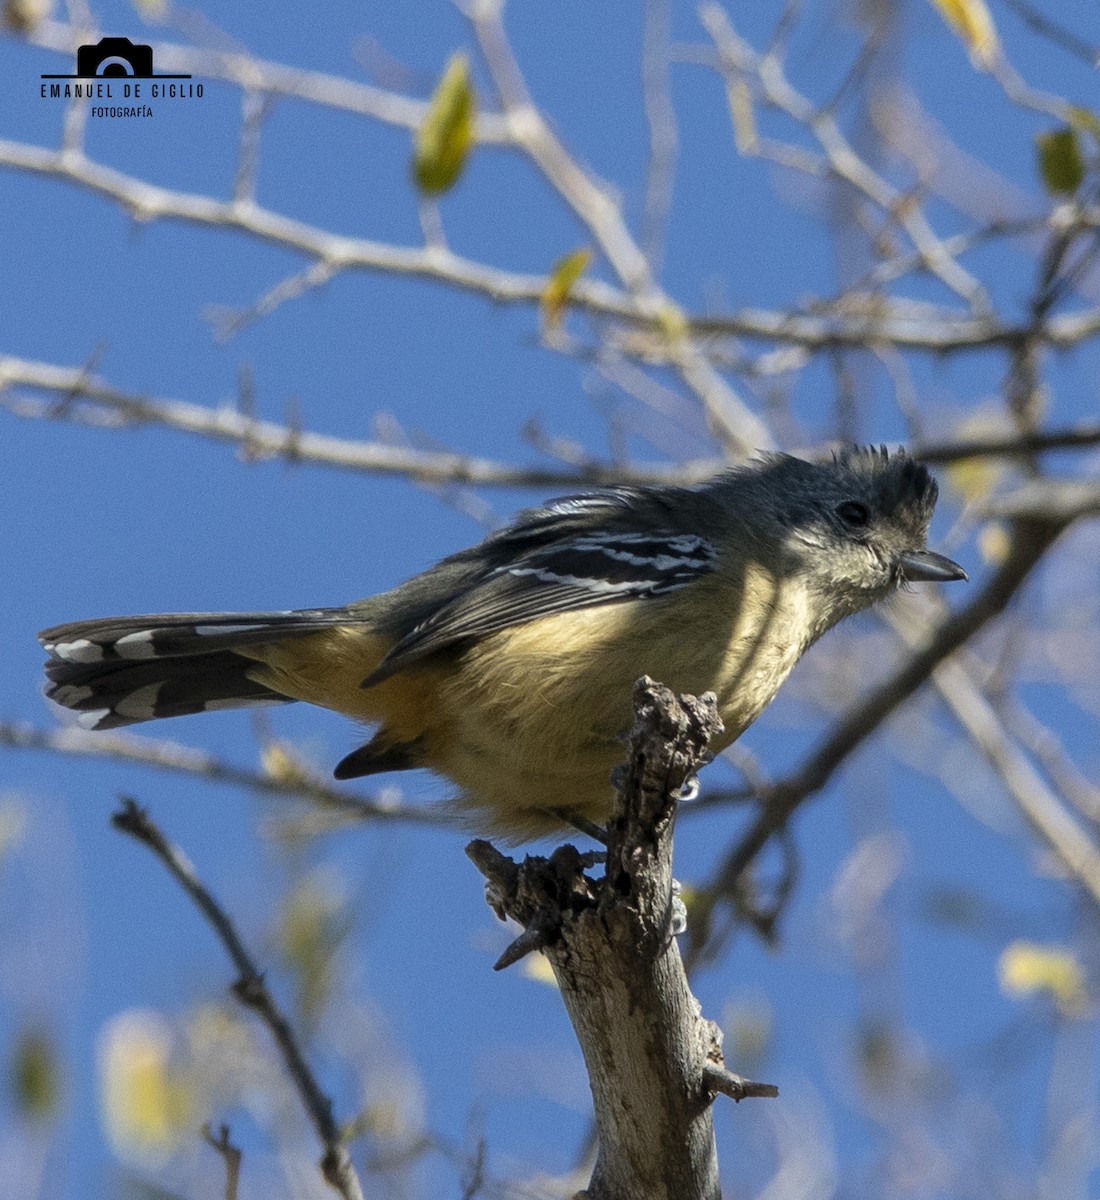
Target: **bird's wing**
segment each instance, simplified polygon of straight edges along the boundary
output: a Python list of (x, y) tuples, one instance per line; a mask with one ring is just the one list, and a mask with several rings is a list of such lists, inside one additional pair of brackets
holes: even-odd
[(451, 594), (399, 640), (364, 683), (367, 687), (442, 649), (550, 615), (661, 594), (683, 586), (715, 569), (718, 557), (715, 545), (703, 536), (653, 524), (651, 512), (645, 521), (637, 519), (630, 494), (603, 493), (590, 497), (573, 497), (523, 515), (520, 522), (482, 543), (485, 566), (463, 589)]

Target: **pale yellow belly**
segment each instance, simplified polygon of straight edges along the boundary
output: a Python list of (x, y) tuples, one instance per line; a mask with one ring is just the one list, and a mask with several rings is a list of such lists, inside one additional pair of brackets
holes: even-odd
[(458, 671), (442, 685), (437, 696), (446, 721), (432, 747), (440, 770), (461, 786), (467, 804), (487, 811), (497, 830), (530, 837), (537, 817), (530, 810), (570, 807), (597, 821), (607, 819), (613, 794), (609, 781), (612, 770), (626, 759), (625, 736), (631, 727), (633, 684), (646, 673), (680, 693), (716, 692), (726, 732), (711, 744), (716, 753), (730, 744), (761, 711), (795, 662), (801, 649), (761, 630), (735, 638), (717, 622), (679, 627), (671, 637), (667, 622), (654, 621), (654, 629), (641, 630), (627, 606), (585, 612), (596, 642), (585, 656), (563, 655), (553, 634), (576, 638), (578, 614), (568, 614), (498, 634), (469, 652)]
[(644, 673), (680, 692), (716, 692), (726, 731), (711, 748), (721, 751), (760, 713), (805, 647), (792, 641), (785, 606), (761, 606), (748, 620), (728, 594), (685, 615), (672, 597), (565, 613), (490, 635), (456, 658), (429, 661), (366, 690), (360, 686), (388, 647), (384, 639), (360, 627), (349, 627), (255, 649), (257, 678), (288, 695), (337, 710), (364, 722), (382, 725), (385, 738), (400, 743), (414, 742), (424, 766), (454, 781), (473, 825), (479, 829), (526, 838), (554, 827), (539, 811), (571, 808), (596, 821), (607, 818), (612, 797), (609, 774), (625, 757), (624, 736), (630, 729), (633, 683)]

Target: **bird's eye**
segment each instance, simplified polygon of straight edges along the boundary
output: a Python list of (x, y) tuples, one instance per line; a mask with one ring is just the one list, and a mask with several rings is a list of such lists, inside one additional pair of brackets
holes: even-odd
[(861, 528), (866, 527), (870, 519), (870, 512), (866, 505), (857, 501), (846, 501), (837, 506), (835, 512), (850, 528)]

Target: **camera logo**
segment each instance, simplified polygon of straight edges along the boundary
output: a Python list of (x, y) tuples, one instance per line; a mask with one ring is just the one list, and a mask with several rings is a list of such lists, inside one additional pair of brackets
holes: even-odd
[(42, 74), (41, 79), (102, 79), (107, 80), (119, 78), (148, 79), (191, 79), (191, 75), (177, 74), (155, 75), (153, 71), (153, 55), (151, 45), (133, 43), (128, 37), (104, 37), (96, 44), (78, 46), (76, 58), (76, 74), (67, 75), (53, 74)]
[(104, 37), (97, 44), (80, 46), (77, 51), (76, 61), (77, 75), (81, 77), (117, 77), (126, 76), (144, 78), (152, 77), (152, 49), (150, 45), (135, 44), (125, 37)]
[(42, 100), (87, 100), (89, 117), (125, 121), (153, 118), (154, 112), (152, 101), (189, 102), (202, 99), (205, 94), (203, 82), (191, 82), (191, 74), (153, 73), (153, 50), (150, 45), (135, 43), (125, 36), (107, 36), (93, 44), (76, 47), (76, 74), (42, 74), (39, 90)]

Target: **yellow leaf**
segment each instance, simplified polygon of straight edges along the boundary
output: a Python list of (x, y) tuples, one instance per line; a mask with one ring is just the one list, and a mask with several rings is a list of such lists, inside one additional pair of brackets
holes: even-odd
[[(1004, 476), (1004, 466), (1000, 459), (978, 455), (960, 458), (949, 463), (944, 471), (949, 482), (967, 504), (974, 504), (986, 500)], [(1006, 427), (1003, 419), (997, 412), (983, 410), (975, 413), (962, 422), (954, 432), (961, 442), (977, 441), (1006, 432)]]
[(987, 498), (995, 487), (1003, 471), (997, 460), (991, 457), (974, 456), (960, 459), (949, 464), (944, 472), (952, 486), (967, 503), (977, 503)]
[(998, 522), (986, 522), (981, 528), (978, 535), (978, 548), (984, 562), (991, 565), (999, 565), (1006, 560), (1011, 549), (1011, 540), (1005, 524)]
[(289, 785), (304, 784), (310, 780), (310, 772), (288, 743), (284, 741), (273, 740), (267, 742), (262, 746), (260, 759), (262, 769), (267, 776), (281, 783)]
[(1082, 968), (1072, 952), (1018, 939), (1005, 948), (1000, 957), (998, 969), (1002, 990), (1010, 995), (1026, 996), (1038, 993), (1048, 993), (1065, 1015), (1073, 1015), (1081, 1012), (1085, 1005), (1085, 990)]
[(476, 97), (470, 81), (468, 59), (464, 53), (458, 52), (452, 56), (431, 100), (416, 136), (413, 171), (417, 185), (426, 195), (438, 195), (450, 189), (461, 173), (473, 142), (476, 111)]
[(137, 1158), (148, 1164), (164, 1163), (175, 1151), (185, 1133), (191, 1135), (194, 1118), (191, 1089), (170, 1061), (173, 1038), (170, 1026), (158, 1013), (145, 1010), (128, 1010), (115, 1017), (103, 1030), (100, 1040), (101, 1101), (104, 1126), (116, 1152), (127, 1159)]
[(1040, 177), (1048, 191), (1054, 194), (1072, 195), (1078, 188), (1087, 174), (1076, 131), (1069, 126), (1036, 135)]
[(277, 936), (281, 955), (296, 977), (299, 1006), (303, 1016), (311, 1022), (318, 1018), (330, 994), (335, 977), (338, 952), (349, 930), (352, 918), (347, 886), (336, 870), (322, 865), (300, 879), (285, 897), (278, 916)]
[(690, 328), (687, 318), (682, 310), (671, 302), (664, 305), (657, 314), (657, 321), (662, 332), (670, 342), (678, 342), (688, 335)]
[(587, 268), (592, 258), (592, 251), (587, 248), (579, 248), (559, 258), (555, 264), (543, 289), (540, 301), (543, 319), (547, 326), (553, 328), (559, 325), (573, 287)]
[(991, 15), (983, 0), (931, 0), (934, 5), (948, 24), (958, 35), (967, 47), (972, 63), (976, 69), (987, 70), (995, 64), (999, 53), (998, 35)]

